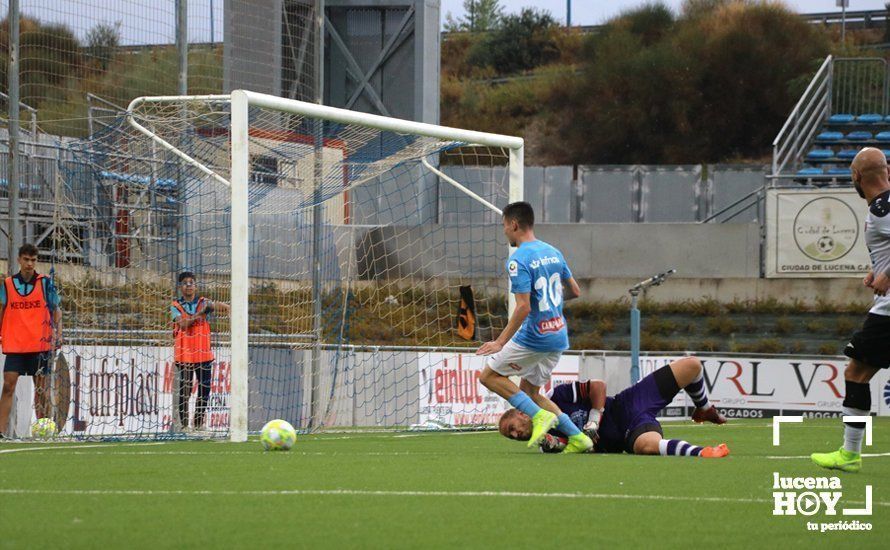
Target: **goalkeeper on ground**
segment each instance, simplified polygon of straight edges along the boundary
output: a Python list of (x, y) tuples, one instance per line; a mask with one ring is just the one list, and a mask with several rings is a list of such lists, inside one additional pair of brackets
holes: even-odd
[[(595, 441), (593, 452), (643, 454), (673, 456), (699, 456), (707, 458), (720, 458), (729, 455), (729, 450), (725, 444), (712, 447), (700, 447), (679, 439), (664, 439), (662, 429), (655, 416), (672, 401), (682, 387), (697, 406), (692, 416), (692, 421), (724, 424), (726, 420), (709, 401), (704, 383), (702, 362), (696, 358), (687, 357), (662, 367), (613, 397), (606, 397), (606, 384), (600, 380), (562, 384), (555, 387), (547, 396)], [(527, 440), (531, 431), (531, 420), (516, 408), (503, 413), (499, 423), (499, 432), (510, 439)], [(542, 452), (561, 452), (566, 442), (557, 432), (550, 432), (541, 444)]]

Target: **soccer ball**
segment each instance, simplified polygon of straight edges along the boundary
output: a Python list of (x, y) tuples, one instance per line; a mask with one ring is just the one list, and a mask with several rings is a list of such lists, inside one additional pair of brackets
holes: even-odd
[(290, 449), (296, 441), (296, 431), (290, 423), (280, 419), (276, 419), (270, 421), (263, 426), (260, 439), (265, 450), (280, 450), (285, 451)]
[(57, 433), (57, 427), (54, 421), (49, 418), (40, 418), (32, 424), (31, 429), (32, 437), (39, 439), (46, 439), (54, 437)]
[(833, 238), (829, 236), (824, 236), (819, 238), (817, 242), (817, 247), (819, 251), (826, 254), (830, 252), (835, 248), (835, 244)]

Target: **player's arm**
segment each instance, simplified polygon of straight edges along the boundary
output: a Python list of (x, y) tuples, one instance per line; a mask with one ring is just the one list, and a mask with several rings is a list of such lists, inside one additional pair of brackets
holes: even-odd
[(587, 381), (588, 394), (592, 409), (602, 410), (605, 406), (607, 394), (606, 393), (606, 384), (603, 380), (595, 379)]
[(577, 298), (581, 295), (580, 287), (574, 277), (570, 277), (564, 281), (563, 297), (564, 301), (571, 300)]
[(53, 280), (49, 278), (44, 278), (42, 284), (48, 307), (51, 313), (51, 323), (53, 331), (52, 338), (52, 342), (53, 350), (57, 350), (61, 346), (62, 340), (62, 328), (63, 330), (62, 318), (61, 301), (55, 286)]
[(185, 330), (195, 322), (187, 315), (180, 315), (174, 322), (180, 329)]
[[(0, 286), (0, 326), (2, 326), (2, 321), (5, 310), (6, 304), (7, 299), (5, 289), (5, 283)], [(2, 343), (2, 332), (0, 332), (0, 343)]]
[[(53, 337), (53, 349), (58, 349), (62, 343), (62, 309), (57, 305), (54, 309), (52, 313)], [(2, 322), (1, 318), (0, 322)]]
[(171, 306), (171, 311), (173, 319), (173, 323), (180, 329), (185, 330), (200, 319), (197, 315), (190, 315), (180, 311), (175, 306)]
[(516, 304), (513, 312), (508, 321), (507, 325), (496, 339), (482, 345), (476, 352), (477, 355), (488, 355), (498, 352), (513, 336), (519, 329), (531, 310), (530, 299), (530, 293), (516, 293), (514, 295)]
[[(890, 287), (890, 273), (886, 272), (881, 272), (875, 273), (871, 270), (864, 280), (865, 285), (872, 289), (877, 296), (886, 296)], [(881, 216), (880, 215), (875, 218), (875, 225), (882, 238), (890, 240), (890, 216), (885, 215)]]
[(208, 314), (212, 312), (217, 312), (222, 313), (228, 315), (230, 312), (230, 307), (227, 303), (215, 301), (208, 303), (203, 313)]
[(890, 274), (883, 272), (875, 276), (870, 288), (872, 288), (875, 294), (879, 296), (885, 296), (890, 288)]
[[(890, 273), (884, 272), (880, 272), (876, 274), (870, 271), (864, 281), (865, 285), (872, 289), (877, 296), (885, 296), (890, 288)], [(869, 282), (869, 276), (871, 279)]]
[(595, 439), (598, 428), (606, 401), (606, 382), (597, 379), (586, 382), (588, 397), (591, 407), (587, 422), (584, 427), (584, 431), (593, 439)]
[(563, 300), (566, 301), (578, 298), (581, 294), (580, 287), (574, 277), (564, 257), (560, 256), (562, 259), (562, 265), (561, 278), (563, 285)]

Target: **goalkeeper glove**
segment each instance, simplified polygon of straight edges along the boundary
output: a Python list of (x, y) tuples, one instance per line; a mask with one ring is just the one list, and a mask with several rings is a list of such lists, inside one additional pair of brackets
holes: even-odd
[(581, 430), (596, 443), (598, 437), (597, 433), (600, 420), (602, 416), (602, 409), (591, 409), (589, 414), (588, 421)]
[(567, 446), (567, 440), (547, 433), (540, 443), (540, 449), (542, 453), (560, 453)]

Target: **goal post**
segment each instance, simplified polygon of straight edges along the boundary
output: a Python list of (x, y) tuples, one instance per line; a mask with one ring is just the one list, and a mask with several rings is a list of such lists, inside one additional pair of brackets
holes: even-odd
[(231, 106), (231, 168), (232, 172), (231, 189), (232, 203), (231, 234), (232, 252), (231, 284), (232, 294), (231, 314), (232, 348), (230, 410), (230, 440), (236, 442), (246, 441), (248, 429), (248, 336), (249, 264), (248, 208), (249, 200), (248, 187), (250, 167), (249, 152), (249, 106), (247, 94), (237, 90), (232, 93)]
[[(404, 349), (421, 350), (426, 343), (446, 341), (429, 336), (453, 318), (453, 297), (440, 304), (434, 300), (442, 290), (435, 280), (480, 278), (477, 268), (464, 269), (461, 265), (475, 263), (462, 255), (481, 250), (500, 259), (486, 258), (487, 265), (497, 266), (501, 277), (508, 250), (491, 226), (499, 217), (498, 205), (523, 199), (523, 139), (516, 137), (446, 127), (336, 108), (237, 89), (229, 95), (141, 97), (130, 103), (127, 120), (132, 129), (175, 157), (175, 161), (200, 177), (228, 187), (230, 206), (230, 381), (228, 438), (244, 442), (250, 429), (251, 386), (251, 270), (251, 244), (259, 238), (251, 216), (271, 220), (324, 201), (327, 208), (313, 210), (313, 239), (335, 241), (337, 227), (366, 227), (369, 241), (335, 246), (334, 255), (374, 256), (348, 259), (349, 269), (370, 269), (359, 284), (350, 284), (356, 273), (342, 274), (336, 290), (310, 299), (326, 303), (328, 319), (315, 319), (317, 325), (339, 323), (336, 328), (324, 327), (329, 342), (318, 332), (310, 346), (329, 361), (353, 363), (320, 375), (326, 382), (325, 388), (311, 387), (321, 398), (312, 398), (310, 418), (320, 418), (331, 410), (335, 394), (352, 403), (354, 419), (360, 409), (378, 417), (392, 415), (380, 422), (381, 426), (405, 421), (392, 409), (402, 403), (409, 408), (418, 406), (406, 388), (417, 374), (370, 373), (374, 366), (359, 365), (357, 347), (348, 341), (348, 318), (362, 292), (379, 294), (366, 309), (384, 323), (399, 323), (412, 336), (399, 343)], [(257, 207), (255, 187), (268, 194), (271, 187), (291, 186), (297, 199), (281, 193)], [(438, 191), (430, 200), (423, 199), (427, 174), (452, 190)], [(475, 180), (468, 183), (433, 166), (439, 157), (447, 158), (454, 171)], [(377, 213), (356, 224), (352, 217), (361, 204), (376, 204)], [(320, 149), (307, 129), (307, 121), (318, 121), (324, 132)], [(409, 201), (417, 212), (433, 212), (436, 228), (420, 227), (426, 218), (403, 205)], [(363, 203), (356, 197), (367, 182), (380, 182)], [(483, 242), (471, 219), (489, 219)], [(311, 253), (299, 252), (292, 259), (320, 261), (314, 244)], [(412, 311), (393, 312), (385, 308), (406, 310), (396, 292), (410, 296)], [(448, 249), (426, 259), (431, 242)], [(346, 390), (335, 380), (341, 371), (350, 373)], [(318, 212), (324, 211), (325, 235), (318, 235)], [(225, 145), (218, 137), (226, 123), (230, 143)], [(220, 150), (229, 148), (228, 166), (221, 165)], [(466, 205), (467, 200), (477, 205), (450, 211), (448, 205)], [(300, 229), (281, 239), (306, 237)], [(370, 379), (394, 377), (382, 386)], [(378, 218), (380, 229), (366, 222)], [(490, 324), (488, 337), (498, 332)], [(368, 389), (383, 395), (366, 396)], [(481, 299), (498, 301), (494, 294)], [(484, 278), (492, 280), (490, 267)], [(319, 277), (315, 269), (306, 276)]]

